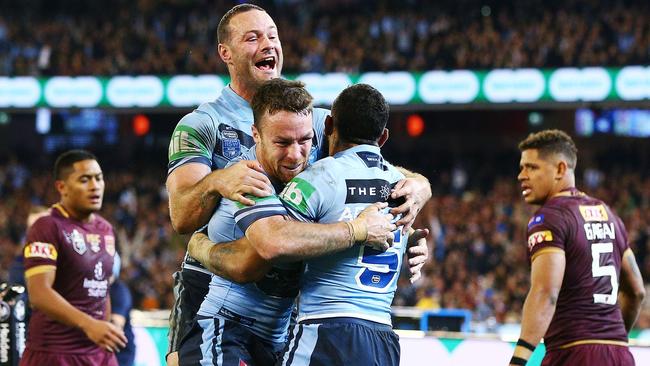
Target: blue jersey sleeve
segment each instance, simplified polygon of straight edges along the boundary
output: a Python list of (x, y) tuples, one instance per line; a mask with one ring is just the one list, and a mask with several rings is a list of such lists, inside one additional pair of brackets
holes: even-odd
[(168, 175), (178, 167), (187, 163), (196, 162), (212, 167), (212, 153), (216, 145), (217, 125), (210, 115), (199, 110), (195, 110), (181, 119), (174, 130), (169, 144), (168, 157), (169, 161), (168, 168)]

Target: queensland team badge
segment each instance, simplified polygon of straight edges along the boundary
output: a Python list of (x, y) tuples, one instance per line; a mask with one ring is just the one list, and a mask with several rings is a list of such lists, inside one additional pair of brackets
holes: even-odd
[(86, 239), (90, 245), (90, 248), (92, 252), (97, 253), (100, 251), (100, 235), (96, 234), (86, 234)]
[(222, 133), (222, 153), (225, 158), (229, 159), (233, 159), (241, 154), (241, 146), (237, 132), (233, 130), (223, 130)]

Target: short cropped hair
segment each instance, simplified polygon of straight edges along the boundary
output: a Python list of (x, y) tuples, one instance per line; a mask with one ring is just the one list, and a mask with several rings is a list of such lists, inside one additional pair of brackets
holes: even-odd
[(230, 35), (230, 31), (229, 26), (231, 20), (235, 15), (253, 10), (257, 10), (261, 11), (266, 12), (263, 8), (253, 4), (239, 4), (230, 9), (229, 11), (224, 14), (219, 23), (217, 29), (217, 37), (218, 43), (225, 43), (229, 41)]
[(54, 172), (53, 172), (55, 180), (65, 180), (72, 171), (73, 164), (80, 161), (89, 160), (93, 160), (98, 161), (95, 155), (85, 150), (70, 150), (65, 152), (58, 156), (55, 162), (54, 167)]
[(566, 158), (569, 168), (575, 169), (577, 164), (577, 154), (578, 150), (572, 138), (566, 133), (560, 130), (552, 129), (529, 134), (527, 138), (520, 142), (518, 146), (520, 151), (532, 149), (537, 149), (541, 158), (546, 158), (552, 154), (561, 154)]
[(254, 125), (259, 131), (261, 128), (262, 118), (267, 112), (271, 115), (280, 111), (286, 111), (304, 115), (308, 115), (312, 113), (313, 108), (312, 104), (313, 98), (305, 88), (305, 83), (298, 81), (293, 81), (279, 78), (275, 78), (264, 82), (255, 94), (251, 102), (254, 118)]
[(382, 94), (377, 90), (371, 86), (366, 84), (357, 84), (348, 87), (342, 91), (333, 103), (331, 111), (334, 126), (337, 128), (340, 139), (347, 142), (359, 144), (375, 144), (381, 136), (386, 126), (389, 115), (389, 106)]

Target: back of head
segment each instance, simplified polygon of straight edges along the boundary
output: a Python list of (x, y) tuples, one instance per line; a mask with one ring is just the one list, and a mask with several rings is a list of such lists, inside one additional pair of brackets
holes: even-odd
[(73, 171), (73, 165), (77, 162), (87, 160), (93, 160), (98, 161), (95, 155), (85, 150), (70, 150), (65, 152), (58, 156), (55, 162), (53, 174), (55, 180), (65, 180), (69, 174)]
[(237, 5), (232, 8), (227, 12), (223, 16), (220, 21), (217, 28), (217, 35), (218, 43), (228, 43), (230, 36), (230, 31), (229, 27), (231, 19), (236, 15), (242, 13), (254, 10), (266, 12), (263, 8), (253, 4), (248, 4), (246, 3)]
[(389, 108), (388, 104), (381, 93), (370, 85), (364, 84), (357, 84), (344, 89), (335, 100), (332, 106), (331, 114), (333, 119), (333, 123), (338, 132), (338, 136), (341, 141), (358, 144), (375, 144), (381, 136), (387, 124), (389, 113)]
[(546, 159), (551, 155), (557, 154), (561, 155), (565, 158), (570, 169), (575, 169), (577, 164), (577, 149), (574, 142), (568, 134), (560, 130), (552, 129), (529, 134), (527, 138), (520, 142), (519, 149), (521, 151), (532, 149), (536, 149), (538, 152), (540, 157)]
[(257, 129), (261, 131), (261, 127), (263, 116), (267, 113), (271, 115), (280, 111), (286, 111), (304, 115), (308, 115), (312, 113), (312, 106), (313, 98), (305, 88), (305, 83), (298, 81), (294, 81), (278, 78), (265, 81), (254, 96), (251, 102), (254, 118), (254, 124)]

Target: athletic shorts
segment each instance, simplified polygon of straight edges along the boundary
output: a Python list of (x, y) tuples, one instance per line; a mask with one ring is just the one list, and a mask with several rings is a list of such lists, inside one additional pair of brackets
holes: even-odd
[(282, 365), (289, 366), (347, 366), (351, 365), (360, 366), (398, 366), (400, 361), (400, 349), (399, 338), (390, 326), (356, 318), (333, 318), (304, 321), (299, 323), (292, 329), (287, 347), (282, 357)]
[(542, 366), (584, 366), (600, 365), (615, 366), (634, 366), (635, 362), (633, 357), (627, 346), (604, 344), (582, 344), (563, 349), (547, 351), (542, 362)]
[(45, 366), (43, 365), (53, 366), (118, 366), (118, 363), (115, 354), (99, 349), (95, 352), (83, 354), (72, 354), (37, 351), (26, 348), (20, 361), (19, 366)]
[(174, 273), (174, 286), (173, 290), (175, 301), (174, 305), (170, 313), (170, 322), (168, 337), (169, 343), (168, 354), (179, 351), (179, 345), (182, 339), (190, 331), (195, 316), (198, 312), (200, 306), (208, 292), (211, 279), (211, 275), (209, 274), (189, 269), (183, 269)]
[(190, 331), (181, 342), (179, 350), (179, 366), (207, 365), (212, 366), (272, 366), (277, 363), (285, 347), (285, 343), (275, 343), (266, 341), (254, 334), (246, 327), (236, 322), (225, 319), (219, 316), (215, 317), (197, 316)]

